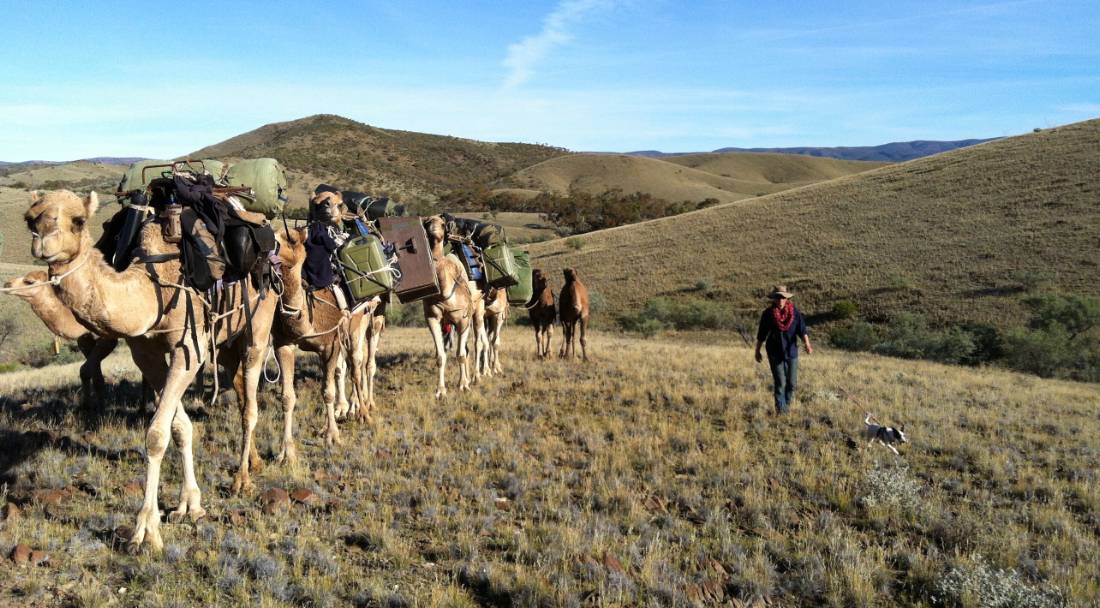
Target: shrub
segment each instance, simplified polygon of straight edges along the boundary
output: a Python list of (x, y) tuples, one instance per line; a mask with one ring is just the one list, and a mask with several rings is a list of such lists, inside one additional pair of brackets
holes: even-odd
[(734, 326), (734, 320), (728, 310), (719, 303), (703, 299), (694, 299), (679, 301), (666, 298), (657, 298), (647, 302), (641, 311), (635, 314), (622, 316), (619, 320), (620, 327), (626, 330), (652, 335), (658, 331), (671, 328), (680, 330), (703, 329), (728, 329)]
[(589, 289), (589, 307), (590, 315), (594, 316), (605, 311), (607, 308), (607, 300), (599, 291)]
[(877, 507), (881, 506), (898, 508), (906, 510), (916, 510), (921, 504), (921, 498), (922, 488), (920, 483), (910, 475), (907, 467), (882, 467), (876, 466), (865, 475), (864, 482), (864, 494), (860, 501), (867, 507)]
[(646, 316), (642, 314), (634, 315), (619, 317), (619, 324), (624, 330), (642, 334), (646, 338), (653, 337), (659, 333), (669, 329), (669, 325), (659, 319)]
[(832, 310), (832, 316), (836, 319), (840, 320), (853, 319), (858, 313), (858, 305), (850, 300), (842, 300), (834, 303)]
[(709, 278), (704, 278), (696, 281), (694, 288), (695, 291), (705, 293), (710, 292), (712, 288), (712, 282)]
[(396, 302), (387, 305), (384, 314), (387, 325), (406, 327), (419, 326), (423, 321), (423, 307), (417, 303), (401, 304)]
[(580, 237), (574, 236), (566, 239), (565, 244), (570, 248), (578, 251), (584, 247), (584, 241)]
[(976, 555), (971, 562), (954, 567), (935, 585), (937, 591), (948, 605), (975, 606), (982, 608), (1040, 608), (1064, 606), (1065, 602), (1059, 589), (1055, 587), (1041, 588), (1027, 584), (1015, 570), (992, 569), (981, 555)]
[(836, 347), (852, 351), (869, 351), (878, 343), (880, 338), (875, 326), (866, 322), (855, 322), (832, 330), (829, 335), (830, 341)]

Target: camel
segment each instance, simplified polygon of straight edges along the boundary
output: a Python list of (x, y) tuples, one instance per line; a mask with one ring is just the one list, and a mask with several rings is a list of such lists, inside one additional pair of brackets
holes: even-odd
[(484, 341), (479, 345), (483, 348), (478, 350), (479, 369), (482, 374), (489, 376), (502, 374), (503, 370), (500, 358), (500, 352), (502, 344), (502, 330), (508, 316), (509, 305), (506, 290), (501, 288), (490, 288), (484, 297), (484, 315), (482, 323), (484, 330)]
[(427, 233), (441, 294), (423, 300), (424, 315), (434, 342), (439, 370), (436, 398), (443, 398), (447, 393), (445, 375), (447, 355), (443, 338), (442, 323), (447, 322), (453, 325), (458, 337), (458, 354), (460, 373), (459, 390), (469, 390), (469, 380), (467, 366), (467, 344), (470, 331), (476, 320), (484, 316), (484, 304), (480, 291), (470, 283), (463, 267), (455, 257), (445, 255), (443, 247), (446, 237), (445, 222), (441, 216), (436, 215), (424, 219), (423, 223)]
[[(375, 422), (372, 412), (375, 406), (373, 388), (378, 342), (385, 323), (382, 313), (384, 306), (381, 301), (373, 302), (364, 310), (351, 314), (342, 311), (333, 291), (325, 288), (308, 294), (301, 280), (301, 270), (305, 260), (305, 229), (295, 229), (284, 233), (286, 244), (281, 254), (286, 262), (283, 274), (282, 314), (277, 317), (273, 332), (275, 352), (281, 371), (284, 423), (282, 447), (276, 461), (291, 463), (298, 461), (293, 435), (293, 414), (297, 399), (294, 386), (295, 350), (299, 348), (319, 355), (325, 370), (324, 398), (326, 414), (326, 445), (335, 445), (341, 440), (337, 419), (352, 415), (371, 424)], [(356, 395), (354, 408), (348, 401), (344, 392), (344, 375), (349, 366)], [(367, 371), (366, 383), (363, 376), (364, 366)]]
[(578, 324), (580, 329), (580, 342), (582, 350), (582, 359), (587, 362), (586, 341), (586, 333), (589, 317), (589, 297), (587, 289), (578, 277), (576, 270), (572, 268), (565, 268), (563, 272), (565, 283), (559, 298), (559, 316), (563, 331), (563, 341), (558, 356), (562, 358), (575, 358), (575, 334)]
[(82, 388), (82, 404), (86, 409), (98, 401), (102, 401), (106, 393), (105, 380), (102, 371), (102, 362), (117, 347), (118, 339), (97, 337), (78, 321), (73, 314), (57, 296), (48, 281), (48, 274), (43, 271), (33, 271), (24, 276), (16, 278), (5, 283), (4, 288), (27, 302), (36, 316), (38, 316), (53, 334), (62, 338), (76, 341), (79, 349), (86, 359), (79, 371)]
[(247, 287), (228, 285), (219, 297), (228, 305), (225, 315), (208, 328), (202, 313), (206, 305), (203, 295), (183, 286), (177, 247), (164, 242), (159, 225), (145, 225), (141, 235), (141, 247), (154, 271), (146, 270), (146, 264), (137, 264), (121, 272), (113, 270), (94, 246), (86, 224), (98, 209), (98, 197), (94, 192), (83, 198), (67, 190), (32, 194), (32, 203), (24, 218), (32, 234), (32, 255), (47, 263), (57, 296), (72, 312), (75, 318), (97, 336), (126, 340), (137, 364), (157, 395), (156, 409), (146, 435), (146, 475), (143, 500), (129, 544), (133, 551), (146, 544), (156, 552), (164, 547), (159, 531), (158, 491), (161, 465), (170, 437), (181, 451), (184, 477), (178, 507), (169, 515), (172, 522), (188, 517), (196, 521), (205, 515), (195, 473), (192, 449), (193, 426), (182, 404), (182, 395), (209, 355), (210, 344), (221, 348), (217, 356), (235, 382), (241, 418), (240, 464), (232, 485), (235, 493), (252, 490), (249, 465), (259, 460), (252, 439), (257, 417), (257, 387), (278, 297), (256, 295), (245, 298)]
[(552, 287), (541, 269), (534, 269), (532, 273), (533, 291), (534, 295), (532, 300), (528, 305), (529, 318), (535, 331), (537, 354), (540, 359), (544, 359), (549, 356), (554, 325), (557, 315), (553, 291)]

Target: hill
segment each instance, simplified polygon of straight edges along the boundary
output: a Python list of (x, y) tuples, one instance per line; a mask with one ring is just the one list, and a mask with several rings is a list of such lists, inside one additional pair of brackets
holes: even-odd
[(1096, 234), (1100, 234), (1100, 119), (984, 144), (755, 199), (650, 222), (588, 234), (569, 242), (559, 240), (531, 245), (535, 265), (555, 272), (566, 266), (577, 267), (590, 286), (602, 294), (613, 311), (635, 310), (654, 296), (699, 297), (699, 281), (709, 286), (706, 296), (745, 312), (758, 309), (769, 285), (785, 282), (794, 288), (799, 304), (809, 313), (823, 316), (840, 300), (855, 301), (865, 319), (885, 318), (906, 311), (922, 313), (937, 322), (980, 322), (1002, 327), (1023, 322), (1019, 296), (1035, 276), (1051, 281), (1063, 292), (1100, 295)]
[(433, 199), (444, 192), (473, 184), (484, 184), (546, 159), (567, 154), (564, 149), (529, 144), (484, 142), (453, 137), (378, 128), (334, 115), (317, 115), (294, 121), (270, 124), (191, 153), (189, 157), (220, 158), (275, 157), (299, 178), (302, 193), (322, 181), (369, 192), (386, 193), (396, 197)]
[[(749, 152), (756, 153), (773, 153), (799, 155), (857, 161), (902, 162), (991, 141), (993, 139), (968, 139), (951, 141), (937, 141), (919, 140), (903, 142), (895, 142), (874, 146), (832, 147), (814, 147), (810, 146), (790, 147), (755, 148), (725, 147), (712, 151), (716, 153)], [(694, 153), (667, 153), (655, 150), (642, 150), (626, 153), (630, 155), (667, 159)]]
[(24, 188), (49, 189), (64, 188), (79, 191), (95, 189), (102, 193), (114, 192), (124, 169), (120, 164), (85, 160), (63, 163), (37, 165), (17, 171), (10, 172), (0, 178), (0, 186)]
[[(277, 390), (263, 384), (256, 446), (269, 464), (255, 474), (256, 495), (231, 498), (227, 492), (239, 438), (234, 405), (195, 407), (195, 464), (208, 518), (195, 524), (162, 522), (165, 554), (128, 556), (120, 539), (140, 505), (146, 423), (137, 377), (121, 354), (107, 366), (113, 399), (86, 415), (79, 409), (74, 366), (0, 377), (0, 423), (5, 443), (0, 465), (5, 501), (18, 504), (22, 517), (0, 526), (0, 550), (7, 556), (17, 542), (49, 552), (49, 565), (0, 570), (0, 593), (22, 605), (367, 606), (642, 606), (646, 605), (901, 606), (959, 605), (981, 592), (1012, 598), (1014, 606), (1096, 605), (1100, 598), (1095, 578), (1100, 500), (1095, 483), (1096, 387), (1003, 373), (822, 351), (803, 360), (801, 398), (787, 418), (769, 416), (768, 373), (744, 347), (712, 347), (593, 334), (590, 365), (536, 361), (526, 330), (505, 333), (506, 377), (488, 380), (469, 393), (433, 401), (434, 354), (423, 328), (396, 328), (383, 335), (377, 426), (343, 425), (344, 445), (327, 449), (314, 433), (324, 418), (316, 365), (311, 355), (299, 364), (297, 413), (300, 465), (270, 464), (282, 426)], [(867, 407), (889, 422), (904, 421), (911, 441), (898, 457), (859, 436)], [(169, 450), (160, 476), (164, 506), (173, 509), (181, 478), (178, 451)], [(263, 494), (275, 487), (294, 491), (301, 500), (264, 507)]]
[(669, 201), (700, 201), (711, 198), (726, 202), (777, 192), (795, 185), (871, 169), (881, 165), (773, 155), (691, 155), (660, 159), (610, 154), (574, 154), (551, 159), (519, 171), (501, 182), (500, 186), (564, 194), (576, 190), (597, 194), (612, 189), (620, 189), (625, 193), (644, 192)]

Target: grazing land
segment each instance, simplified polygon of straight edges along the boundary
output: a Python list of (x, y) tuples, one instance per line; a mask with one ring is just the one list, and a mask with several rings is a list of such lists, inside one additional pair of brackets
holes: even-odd
[(782, 282), (792, 287), (803, 310), (818, 317), (829, 313), (838, 301), (853, 301), (864, 319), (888, 319), (902, 312), (918, 312), (937, 324), (976, 322), (1002, 328), (1023, 324), (1028, 314), (1020, 299), (1035, 283), (1045, 283), (1062, 292), (1098, 297), (1100, 214), (1100, 119), (984, 144), (761, 197), (676, 216), (532, 245), (533, 264), (559, 277), (559, 269), (571, 266), (606, 299), (610, 311), (635, 311), (657, 296), (675, 299), (705, 297), (740, 312), (756, 311), (770, 286)]
[[(769, 376), (745, 346), (702, 346), (594, 334), (592, 364), (535, 361), (528, 329), (508, 331), (505, 375), (439, 402), (431, 399), (435, 365), (424, 329), (391, 329), (384, 338), (379, 384), (382, 420), (375, 428), (345, 426), (344, 445), (327, 452), (322, 446), (318, 368), (308, 363), (303, 369), (298, 416), (303, 459), (298, 467), (267, 466), (257, 477), (257, 496), (228, 496), (237, 440), (235, 407), (194, 404), (197, 468), (209, 518), (196, 524), (163, 524), (166, 549), (162, 557), (126, 555), (120, 540), (140, 502), (141, 450), (146, 419), (133, 374), (108, 365), (115, 395), (95, 413), (79, 413), (76, 388), (0, 388), (0, 426), (5, 444), (0, 469), (9, 519), (0, 525), (0, 549), (6, 556), (20, 543), (49, 555), (46, 565), (0, 568), (0, 589), (25, 606), (338, 605), (748, 605), (765, 599), (773, 605), (894, 606), (981, 605), (975, 593), (998, 593), (1033, 606), (1099, 603), (1100, 453), (1094, 446), (1100, 390), (1092, 385), (826, 351), (804, 358), (800, 397), (789, 417), (770, 416)], [(911, 439), (900, 457), (864, 443), (858, 435), (867, 409), (890, 423), (903, 423)], [(280, 416), (277, 395), (265, 386), (257, 435), (263, 455), (272, 455)], [(178, 455), (169, 449), (161, 493), (169, 508), (180, 480)], [(305, 490), (289, 501), (276, 490)]]

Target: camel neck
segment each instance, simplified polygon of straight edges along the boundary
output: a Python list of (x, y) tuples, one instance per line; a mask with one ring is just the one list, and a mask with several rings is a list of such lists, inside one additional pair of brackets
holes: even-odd
[(121, 273), (115, 270), (104, 261), (102, 254), (90, 247), (84, 247), (79, 255), (70, 262), (50, 266), (50, 275), (57, 279), (55, 289), (60, 300), (71, 309), (76, 318), (101, 336), (141, 336), (153, 326), (158, 318), (158, 300), (152, 280), (138, 268), (131, 268)]

